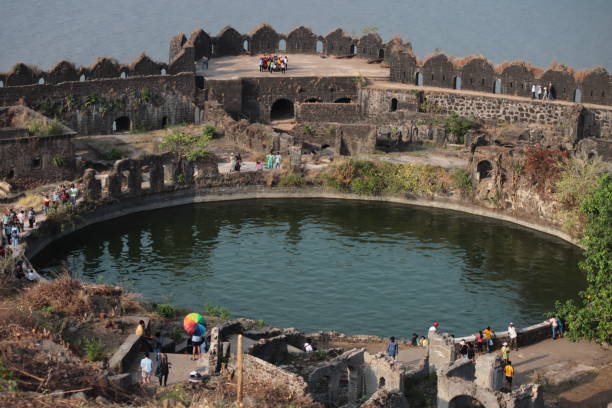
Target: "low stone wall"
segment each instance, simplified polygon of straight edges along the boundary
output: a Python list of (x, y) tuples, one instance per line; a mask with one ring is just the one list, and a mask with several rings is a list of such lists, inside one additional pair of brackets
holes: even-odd
[(321, 122), (353, 123), (362, 119), (360, 105), (352, 103), (300, 103), (296, 105), (296, 120), (298, 123)]
[(307, 384), (302, 378), (285, 370), (251, 355), (245, 354), (243, 355), (244, 363), (244, 375), (267, 381), (289, 390), (297, 396), (306, 394)]
[[(552, 337), (551, 327), (545, 322), (541, 323), (526, 327), (521, 329), (517, 328), (517, 338), (518, 346), (522, 347), (537, 343)], [(502, 332), (496, 332), (494, 339), (494, 347), (499, 348), (503, 342), (509, 342), (510, 340), (507, 330)], [(470, 342), (475, 341), (475, 335), (461, 337), (453, 339), (456, 345), (462, 340)]]

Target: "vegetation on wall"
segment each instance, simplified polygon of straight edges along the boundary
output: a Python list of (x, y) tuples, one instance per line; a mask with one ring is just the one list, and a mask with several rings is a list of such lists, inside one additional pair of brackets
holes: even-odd
[(459, 144), (463, 144), (465, 141), (465, 136), (469, 130), (475, 127), (477, 121), (470, 119), (464, 118), (455, 113), (452, 113), (444, 118), (444, 123), (443, 121), (444, 128), (447, 134), (452, 134), (456, 136)]
[(576, 303), (571, 300), (562, 303), (558, 301), (555, 305), (555, 313), (566, 321), (569, 327), (568, 337), (572, 340), (583, 339), (611, 344), (612, 340), (612, 196), (612, 178), (611, 174), (605, 174), (598, 179), (596, 186), (583, 202), (580, 208), (587, 218), (587, 228), (582, 243), (585, 248), (584, 254), (585, 258), (580, 264), (581, 269), (586, 273), (588, 287), (579, 293), (580, 300)]
[(568, 158), (568, 153), (557, 149), (549, 149), (539, 145), (525, 148), (525, 159), (523, 163), (522, 172), (536, 189), (538, 192), (548, 193), (552, 192), (562, 170), (565, 162)]
[(41, 137), (58, 135), (63, 134), (65, 130), (63, 125), (57, 120), (52, 120), (48, 121), (43, 119), (33, 121), (28, 125), (26, 127), (27, 131), (32, 135)]
[(159, 146), (161, 150), (167, 151), (171, 151), (179, 157), (184, 158), (189, 161), (195, 161), (206, 157), (210, 151), (208, 147), (212, 139), (212, 136), (208, 134), (194, 135), (178, 131), (174, 131), (165, 136)]

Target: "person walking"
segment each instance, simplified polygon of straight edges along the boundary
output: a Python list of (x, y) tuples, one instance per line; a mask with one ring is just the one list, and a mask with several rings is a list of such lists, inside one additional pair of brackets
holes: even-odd
[(13, 223), (13, 225), (11, 228), (11, 234), (10, 232), (11, 240), (11, 245), (15, 248), (19, 246), (19, 230), (15, 223)]
[(150, 382), (150, 378), (152, 370), (152, 361), (149, 357), (149, 356), (148, 352), (144, 352), (144, 357), (141, 361), (140, 365), (142, 374), (142, 378), (143, 384), (147, 384)]
[(167, 386), (167, 381), (169, 374), (169, 370), (172, 363), (169, 363), (167, 355), (165, 353), (161, 353), (159, 357), (159, 361), (156, 370), (155, 375), (158, 377), (160, 386)]
[(516, 329), (511, 321), (509, 324), (508, 331), (510, 342), (509, 347), (510, 345), (510, 349), (515, 349), (513, 350), (518, 351), (518, 337)]
[(398, 352), (398, 343), (396, 342), (394, 337), (390, 337), (390, 341), (387, 347), (387, 355), (395, 360), (397, 358)]
[(418, 335), (415, 333), (413, 333), (411, 339), (411, 345), (415, 347), (418, 345)]
[(508, 384), (508, 388), (511, 389), (512, 385), (512, 381), (514, 373), (514, 369), (512, 365), (511, 361), (508, 360), (504, 368), (504, 372), (506, 380)]
[(33, 229), (35, 221), (35, 212), (32, 206), (28, 212), (27, 219), (28, 217), (29, 228), (32, 229)]
[(536, 88), (536, 99), (538, 99), (538, 101), (541, 97), (542, 88), (541, 85), (537, 85)]
[(552, 317), (548, 320), (548, 324), (551, 326), (552, 332), (552, 339), (555, 340), (557, 336), (558, 324), (557, 318), (553, 317)]
[(534, 84), (532, 84), (531, 91), (532, 95), (532, 99), (535, 99), (536, 97), (536, 85)]
[(482, 331), (480, 331), (475, 335), (476, 351), (479, 352), (479, 353), (484, 351), (484, 346), (483, 348), (484, 342), (484, 340)]
[[(198, 360), (201, 354), (200, 345), (201, 345), (203, 341), (202, 336), (201, 336), (194, 334), (191, 339), (192, 345), (192, 361)], [(198, 356), (196, 359), (196, 355)]]

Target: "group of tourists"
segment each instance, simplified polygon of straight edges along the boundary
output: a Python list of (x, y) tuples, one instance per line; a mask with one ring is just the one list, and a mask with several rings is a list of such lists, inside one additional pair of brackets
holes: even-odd
[(72, 205), (76, 205), (79, 193), (77, 186), (73, 182), (69, 187), (63, 184), (49, 194), (45, 195), (43, 202), (43, 210), (46, 215), (51, 208), (57, 208), (61, 205), (64, 205), (69, 203)]
[(288, 66), (288, 60), (287, 56), (265, 55), (260, 57), (258, 63), (260, 72), (266, 72), (264, 71), (273, 72), (279, 72), (286, 73)]
[(556, 93), (551, 82), (549, 82), (547, 86), (542, 86), (538, 84), (533, 84), (531, 88), (532, 99), (545, 100), (551, 100), (555, 98)]
[(155, 374), (158, 378), (160, 386), (166, 386), (168, 377), (170, 371), (171, 363), (169, 363), (167, 355), (161, 351), (162, 347), (162, 337), (160, 332), (156, 332), (153, 337), (145, 324), (144, 320), (140, 320), (135, 332), (135, 334), (141, 338), (142, 343), (147, 350), (144, 354), (144, 358), (140, 361), (140, 368), (142, 376), (142, 384), (149, 384), (151, 376), (153, 372), (153, 362), (151, 358), (149, 358), (149, 352), (151, 351), (155, 354), (156, 360), (156, 365)]
[[(274, 153), (272, 152), (266, 156), (265, 161), (257, 160), (255, 166), (255, 171), (261, 171), (265, 169), (281, 169), (282, 157), (279, 152)], [(240, 153), (236, 154), (232, 153), (230, 155), (230, 172), (240, 172), (243, 165), (243, 161)]]
[[(20, 240), (20, 234), (27, 228), (32, 229), (34, 226), (36, 218), (36, 213), (32, 207), (26, 212), (25, 210), (17, 211), (13, 209), (9, 209), (4, 212), (2, 216), (2, 221), (3, 235), (1, 240), (0, 238), (0, 246), (3, 246), (5, 241), (14, 247), (19, 246)], [(1, 252), (4, 253), (4, 248)]]

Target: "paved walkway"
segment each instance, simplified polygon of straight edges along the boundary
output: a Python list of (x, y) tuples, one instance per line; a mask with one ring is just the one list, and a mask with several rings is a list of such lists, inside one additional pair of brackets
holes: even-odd
[(382, 68), (380, 64), (368, 64), (367, 60), (355, 57), (338, 59), (330, 56), (325, 58), (318, 55), (292, 54), (287, 54), (288, 60), (288, 70), (286, 74), (279, 73), (259, 72), (258, 61), (260, 56), (241, 56), (214, 58), (209, 61), (209, 69), (198, 70), (197, 74), (212, 79), (224, 80), (245, 77), (302, 77), (317, 76), (321, 77), (356, 76), (384, 79), (388, 78), (390, 72), (388, 68)]
[[(169, 363), (171, 364), (167, 383), (169, 385), (186, 382), (189, 378), (189, 373), (195, 370), (201, 373), (206, 373), (208, 360), (206, 355), (200, 357), (199, 360), (191, 361), (191, 354), (181, 354), (167, 353)], [(141, 353), (131, 361), (128, 372), (131, 372), (133, 383), (142, 383), (142, 378), (140, 368), (140, 362), (145, 354)], [(149, 353), (150, 358), (153, 360), (153, 374), (150, 381), (152, 385), (159, 385), (158, 378), (154, 376), (157, 365), (155, 353)]]

